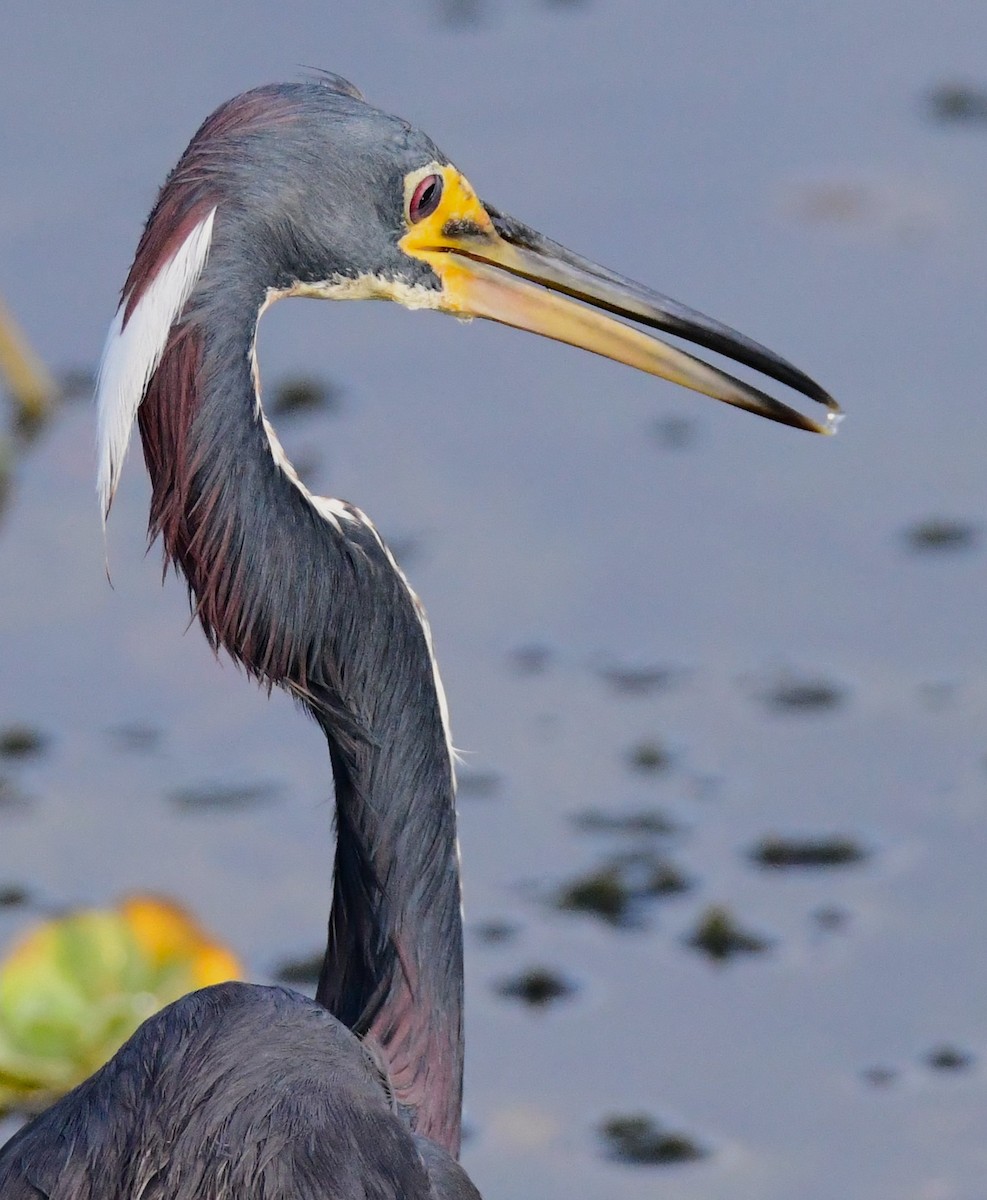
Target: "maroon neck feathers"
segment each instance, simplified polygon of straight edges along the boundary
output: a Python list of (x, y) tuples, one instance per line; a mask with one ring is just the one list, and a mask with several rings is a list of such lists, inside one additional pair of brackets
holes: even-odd
[(181, 319), (173, 327), (137, 415), (152, 487), (150, 533), (163, 539), (166, 557), (187, 579), (195, 611), (213, 648), (222, 647), (255, 678), (289, 689), (320, 723), (329, 741), (336, 787), (337, 839), (330, 935), (317, 998), (359, 1035), (373, 1038), (381, 1048), (397, 1100), (416, 1129), (456, 1154), (459, 1146), (462, 1066), (462, 938), (452, 762), (444, 718), (444, 704), (422, 609), (367, 518), (347, 504), (311, 497), (287, 464), (260, 411), (252, 371), (255, 325), (267, 288), (260, 282), (235, 289), (218, 287), (230, 242), (219, 239)]

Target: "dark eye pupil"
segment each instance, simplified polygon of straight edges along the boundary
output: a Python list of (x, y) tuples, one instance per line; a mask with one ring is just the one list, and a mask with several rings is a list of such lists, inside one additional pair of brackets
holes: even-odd
[(432, 174), (421, 180), (415, 189), (409, 205), (409, 216), (412, 222), (420, 221), (433, 213), (437, 207), (442, 193), (442, 180), (440, 176)]

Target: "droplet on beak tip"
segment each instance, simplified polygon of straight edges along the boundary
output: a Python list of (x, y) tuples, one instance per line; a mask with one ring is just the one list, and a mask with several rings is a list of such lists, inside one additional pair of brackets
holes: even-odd
[(843, 421), (846, 414), (836, 409), (831, 409), (826, 413), (824, 429), (827, 434), (834, 435), (839, 431), (839, 427)]

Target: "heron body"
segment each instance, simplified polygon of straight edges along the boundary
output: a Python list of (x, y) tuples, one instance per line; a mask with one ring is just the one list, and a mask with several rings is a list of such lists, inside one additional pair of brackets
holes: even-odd
[(145, 1200), (202, 1200), (265, 1197), (305, 1200), (358, 1197), (376, 1200), (477, 1200), (479, 1195), (458, 1164), (434, 1142), (413, 1133), (395, 1114), (381, 1066), (364, 1044), (321, 1006), (285, 988), (229, 983), (193, 992), (145, 1023), (109, 1063), (12, 1139), (0, 1159), (0, 1196), (7, 1197), (138, 1198)]
[(307, 709), (327, 737), (335, 789), (336, 837), (328, 942), (315, 1002), (283, 989), (229, 983), (190, 994), (146, 1022), (107, 1065), (0, 1148), (0, 1197), (57, 1200), (303, 1200), (307, 1197), (460, 1200), (479, 1195), (458, 1164), (463, 1066), (462, 935), (453, 760), (445, 702), (423, 610), (370, 520), (351, 504), (311, 495), (292, 468), (262, 410), (254, 347), (259, 316), (278, 297), (375, 298), (499, 321), (578, 345), (790, 425), (825, 430), (800, 412), (614, 317), (678, 334), (745, 363), (835, 410), (825, 391), (789, 363), (736, 333), (577, 256), (478, 200), (468, 182), (425, 134), (369, 105), (345, 82), (330, 76), (317, 81), (260, 88), (229, 101), (204, 123), (170, 176), (145, 227), (108, 340), (99, 382), (100, 497), (106, 516), (136, 415), (152, 485), (150, 531), (185, 578), (204, 633), (260, 681), (284, 687)]

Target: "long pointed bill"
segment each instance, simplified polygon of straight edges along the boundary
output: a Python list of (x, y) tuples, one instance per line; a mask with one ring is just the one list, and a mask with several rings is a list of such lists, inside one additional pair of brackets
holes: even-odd
[[(427, 261), (442, 282), (441, 308), (458, 315), (484, 317), (585, 349), (781, 423), (820, 433), (835, 433), (840, 407), (821, 387), (787, 361), (735, 331), (646, 288), (583, 259), (518, 222), (481, 204), (467, 181), (452, 166), (435, 164), (420, 174), (440, 174), (444, 183), (441, 202), (432, 214), (410, 226), (400, 243), (404, 252)], [(711, 365), (615, 318), (622, 318), (671, 333), (759, 371), (827, 407), (827, 417), (820, 423)]]

